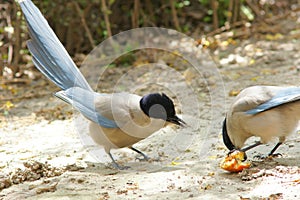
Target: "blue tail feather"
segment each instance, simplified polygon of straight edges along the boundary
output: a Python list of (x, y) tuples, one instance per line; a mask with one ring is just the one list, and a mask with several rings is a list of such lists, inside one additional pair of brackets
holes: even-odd
[(63, 90), (73, 87), (78, 87), (92, 91), (91, 87), (89, 85), (81, 73), (78, 69), (65, 49), (53, 31), (50, 27), (48, 23), (39, 10), (30, 0), (24, 0), (20, 2), (21, 8), (27, 22), (29, 33), (32, 39), (32, 40), (28, 42), (28, 47), (30, 51), (33, 56), (33, 60), (39, 70), (48, 78), (52, 81)]
[(30, 51), (33, 57), (33, 61), (36, 67), (49, 79), (63, 90), (55, 94), (57, 97), (70, 104), (82, 113), (85, 117), (102, 126), (108, 128), (116, 128), (118, 127), (115, 121), (106, 118), (97, 111), (95, 107), (95, 99), (97, 95), (103, 95), (93, 92), (93, 91), (61, 43), (37, 7), (29, 0), (23, 0), (19, 2), (24, 15), (27, 22), (29, 33), (32, 39), (27, 44)]

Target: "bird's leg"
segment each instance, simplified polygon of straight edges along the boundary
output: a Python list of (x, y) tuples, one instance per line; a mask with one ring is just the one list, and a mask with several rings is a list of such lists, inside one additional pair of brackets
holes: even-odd
[(134, 151), (143, 156), (143, 158), (142, 159), (138, 158), (137, 159), (141, 161), (148, 161), (150, 158), (142, 152), (139, 150), (131, 146), (130, 148), (129, 146), (130, 149)]
[(248, 146), (241, 149), (239, 150), (242, 151), (245, 153), (244, 157), (244, 161), (247, 160), (247, 156), (246, 151), (247, 151), (253, 148), (262, 144), (260, 141), (258, 141), (253, 144)]
[(260, 141), (258, 141), (253, 144), (247, 147), (241, 149), (241, 151), (245, 152), (253, 148), (262, 144)]
[[(268, 157), (270, 157), (283, 156), (279, 153), (274, 154), (274, 153), (282, 143), (283, 142), (278, 142), (271, 151), (268, 155)], [(255, 157), (259, 159), (266, 159), (267, 157), (260, 155), (256, 155)], [(248, 149), (250, 148), (246, 149), (246, 150), (250, 150)], [(253, 144), (252, 146), (254, 146)]]
[(130, 168), (129, 166), (120, 166), (115, 160), (109, 150), (108, 153), (108, 154), (112, 161), (112, 163), (113, 167), (117, 169), (122, 170)]
[(283, 156), (279, 153), (274, 154), (274, 153), (282, 143), (283, 142), (278, 142), (268, 155), (269, 156), (274, 157), (279, 156)]

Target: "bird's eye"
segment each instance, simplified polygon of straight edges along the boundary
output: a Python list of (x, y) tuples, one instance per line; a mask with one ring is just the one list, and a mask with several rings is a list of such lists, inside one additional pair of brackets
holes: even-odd
[(162, 105), (158, 104), (154, 104), (154, 105), (150, 107), (149, 112), (149, 116), (153, 118), (156, 118), (166, 120), (167, 118), (167, 114), (165, 109)]

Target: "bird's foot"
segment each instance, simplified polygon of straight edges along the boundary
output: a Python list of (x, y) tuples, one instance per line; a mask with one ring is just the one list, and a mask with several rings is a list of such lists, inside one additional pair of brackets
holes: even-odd
[(144, 154), (142, 158), (138, 157), (136, 157), (136, 161), (137, 160), (141, 162), (149, 161), (150, 159), (151, 158), (145, 155)]
[(129, 166), (126, 166), (120, 165), (115, 162), (113, 162), (111, 163), (112, 167), (113, 168), (119, 170), (126, 170), (132, 167)]
[(131, 147), (129, 148), (136, 152), (142, 156), (142, 158), (138, 157), (136, 157), (136, 160), (143, 161), (155, 161), (155, 159), (149, 157), (145, 154), (139, 150), (134, 148), (135, 147)]
[(261, 160), (271, 159), (279, 157), (282, 157), (282, 154), (278, 153), (274, 153), (276, 154), (269, 154), (266, 156), (262, 155), (258, 154), (260, 155), (255, 155), (254, 158)]
[(260, 160), (263, 160), (267, 158), (268, 157), (261, 154), (257, 154), (259, 155), (255, 155), (253, 158)]
[(152, 158), (147, 156), (142, 158), (136, 157), (136, 160), (139, 160), (141, 162), (146, 162), (144, 161), (153, 162), (158, 162), (162, 160), (158, 157), (159, 158)]
[(268, 158), (276, 158), (284, 156), (280, 153), (275, 153), (273, 154), (268, 154)]

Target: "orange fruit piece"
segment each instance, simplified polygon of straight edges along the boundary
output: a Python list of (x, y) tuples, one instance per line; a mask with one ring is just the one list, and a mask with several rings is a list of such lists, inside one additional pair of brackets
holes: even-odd
[(220, 165), (221, 168), (230, 172), (240, 172), (244, 169), (248, 168), (252, 165), (251, 164), (250, 162), (243, 162), (245, 155), (245, 153), (241, 151), (237, 150), (235, 150), (235, 151), (226, 156), (221, 162)]

